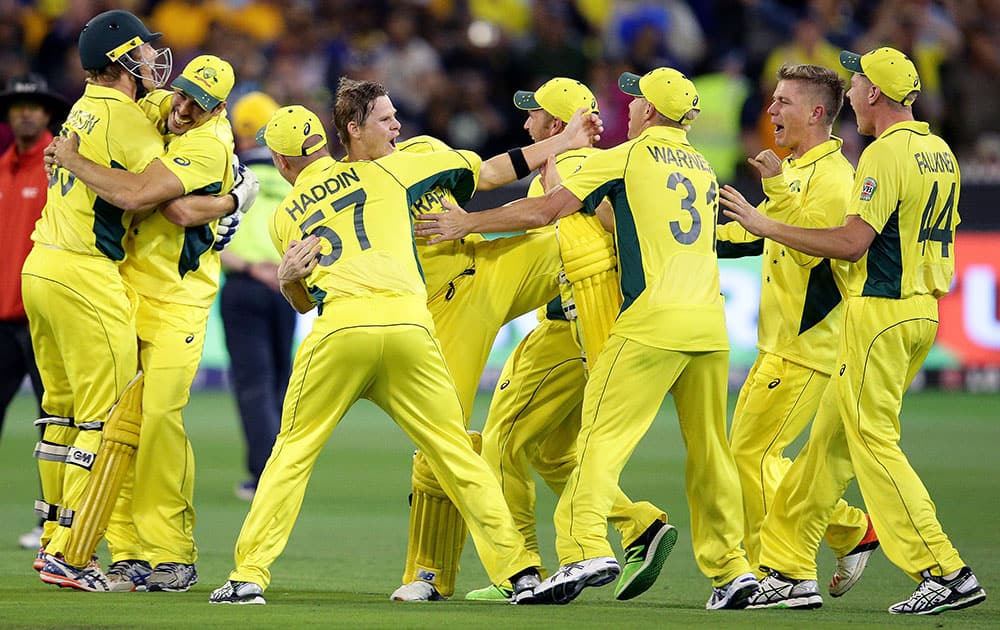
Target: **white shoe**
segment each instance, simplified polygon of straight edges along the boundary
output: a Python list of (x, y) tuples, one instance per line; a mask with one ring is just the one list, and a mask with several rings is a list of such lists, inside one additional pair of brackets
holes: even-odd
[(18, 541), (19, 546), (23, 549), (37, 550), (41, 545), (41, 537), (43, 533), (43, 526), (36, 526), (30, 530), (30, 531), (19, 536)]
[(802, 580), (789, 578), (776, 571), (772, 570), (760, 583), (760, 589), (751, 596), (746, 607), (751, 609), (766, 608), (805, 609), (818, 608), (822, 606), (822, 598), (818, 590), (817, 580)]
[(711, 596), (706, 605), (706, 609), (710, 610), (729, 609), (742, 609), (746, 607), (749, 599), (758, 589), (760, 585), (753, 573), (746, 573), (738, 576), (724, 586), (714, 588)]
[(146, 581), (152, 572), (152, 567), (144, 560), (123, 560), (112, 563), (105, 573), (108, 579), (109, 588), (110, 592), (130, 592), (146, 590)]
[(571, 602), (588, 586), (602, 586), (615, 580), (621, 572), (620, 564), (612, 557), (598, 557), (564, 565), (552, 575), (544, 580), (529, 593), (523, 593), (517, 600), (517, 604), (565, 604)]
[(980, 603), (986, 599), (986, 593), (969, 567), (962, 568), (955, 578), (948, 580), (942, 577), (932, 576), (926, 571), (922, 573), (924, 579), (909, 598), (890, 607), (888, 611), (893, 614), (936, 615), (949, 610), (956, 610), (973, 606)]
[(872, 525), (870, 517), (868, 517), (868, 526), (865, 536), (854, 549), (844, 556), (837, 559), (835, 572), (828, 586), (829, 593), (833, 597), (840, 597), (849, 591), (860, 579), (872, 554), (880, 545), (879, 540)]
[(509, 601), (513, 604), (519, 604), (524, 603), (521, 601), (534, 597), (534, 591), (541, 583), (540, 575), (536, 571), (520, 576), (513, 584), (513, 590)]
[(398, 601), (440, 601), (448, 599), (439, 593), (433, 585), (424, 581), (418, 580), (401, 586), (394, 591), (390, 597), (391, 600)]
[(232, 604), (236, 605), (253, 604), (265, 605), (266, 602), (263, 596), (263, 589), (255, 583), (229, 580), (224, 584), (211, 592), (209, 602), (213, 604)]

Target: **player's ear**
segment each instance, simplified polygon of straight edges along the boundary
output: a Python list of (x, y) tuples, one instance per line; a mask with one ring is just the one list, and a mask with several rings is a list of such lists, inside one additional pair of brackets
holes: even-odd
[(352, 120), (347, 123), (347, 131), (350, 137), (356, 139), (360, 138), (361, 132), (360, 127), (357, 122)]
[(810, 123), (819, 123), (823, 121), (825, 116), (825, 107), (821, 104), (816, 104), (812, 109), (810, 116)]

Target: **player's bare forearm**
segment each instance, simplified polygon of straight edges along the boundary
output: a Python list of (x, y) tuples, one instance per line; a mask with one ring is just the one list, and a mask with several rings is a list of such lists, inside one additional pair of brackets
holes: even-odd
[[(564, 131), (556, 135), (522, 148), (521, 152), (528, 167), (532, 171), (541, 167), (549, 157), (573, 149), (588, 146), (598, 141), (603, 130), (602, 120), (596, 115), (588, 113), (584, 107), (579, 109)], [(484, 161), (481, 167), (477, 190), (490, 190), (515, 181), (517, 177), (511, 157), (507, 153), (503, 153)]]
[(855, 262), (862, 257), (874, 238), (875, 230), (856, 215), (850, 215), (844, 225), (836, 227), (813, 229), (790, 225), (776, 221), (763, 215), (734, 188), (727, 185), (720, 190), (720, 202), (724, 207), (723, 213), (738, 222), (751, 233), (773, 240), (808, 255), (845, 260)]
[(162, 214), (171, 222), (182, 227), (188, 227), (206, 224), (231, 212), (235, 209), (235, 199), (229, 194), (220, 196), (198, 195), (186, 195), (172, 200), (163, 205), (161, 209)]
[(580, 201), (565, 189), (560, 186), (543, 196), (519, 199), (500, 207), (473, 213), (467, 213), (460, 207), (446, 200), (441, 201), (443, 206), (448, 212), (418, 215), (414, 230), (415, 235), (428, 238), (428, 243), (433, 244), (448, 240), (457, 240), (471, 233), (509, 232), (536, 228), (544, 226), (580, 208)]
[(133, 180), (134, 174), (123, 170), (104, 167), (92, 161), (75, 151), (70, 151), (65, 153), (57, 154), (57, 164), (70, 172), (103, 199), (116, 207), (129, 212), (137, 212), (155, 207), (156, 203), (146, 203), (141, 194), (141, 184)]
[(181, 181), (156, 159), (141, 173), (134, 173), (124, 170), (102, 166), (79, 153), (79, 137), (75, 134), (54, 138), (45, 151), (45, 164), (65, 168), (103, 199), (119, 209), (129, 212), (137, 212), (150, 209), (185, 192)]
[(293, 308), (300, 313), (306, 313), (316, 306), (309, 294), (304, 280), (318, 264), (320, 251), (320, 241), (318, 237), (309, 234), (301, 241), (291, 241), (282, 258), (277, 274), (281, 293)]
[(306, 313), (315, 308), (316, 304), (312, 301), (304, 284), (301, 280), (298, 280), (280, 284), (280, 291), (290, 305), (299, 313)]

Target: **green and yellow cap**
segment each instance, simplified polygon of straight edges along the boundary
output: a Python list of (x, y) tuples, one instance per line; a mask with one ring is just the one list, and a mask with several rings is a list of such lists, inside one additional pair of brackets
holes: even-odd
[(213, 55), (202, 55), (195, 58), (186, 65), (182, 73), (171, 83), (171, 87), (184, 93), (193, 99), (206, 111), (210, 111), (220, 103), (226, 100), (234, 85), (235, 79), (232, 67), (229, 63), (222, 59)]
[(861, 55), (848, 51), (841, 51), (840, 56), (840, 63), (847, 69), (857, 73), (863, 74), (889, 98), (906, 106), (911, 105), (916, 98), (915, 92), (919, 93), (921, 89), (921, 82), (913, 62), (903, 53), (891, 47), (882, 47)]
[(698, 93), (693, 83), (682, 73), (672, 68), (662, 67), (653, 70), (641, 76), (628, 72), (622, 73), (618, 81), (620, 90), (626, 94), (647, 99), (658, 112), (670, 120), (680, 123), (685, 123), (692, 119), (691, 110), (700, 111)]
[(568, 122), (579, 108), (586, 107), (592, 113), (598, 113), (598, 104), (596, 98), (588, 87), (582, 83), (571, 78), (552, 78), (534, 91), (517, 91), (513, 98), (515, 106), (519, 109), (529, 111), (541, 109), (564, 122)]
[(296, 157), (309, 156), (327, 145), (327, 139), (323, 125), (317, 116), (305, 107), (298, 105), (280, 107), (272, 116), (266, 125), (257, 132), (256, 141), (258, 145), (267, 146), (278, 154)]

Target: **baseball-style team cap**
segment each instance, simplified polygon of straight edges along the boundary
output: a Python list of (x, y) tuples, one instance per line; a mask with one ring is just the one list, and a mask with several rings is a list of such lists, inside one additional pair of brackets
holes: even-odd
[(280, 108), (273, 114), (268, 123), (257, 132), (256, 137), (257, 144), (268, 147), (279, 154), (287, 156), (309, 156), (328, 144), (324, 128), (318, 117), (304, 106), (294, 105)]
[(882, 47), (861, 55), (848, 51), (841, 51), (840, 62), (847, 69), (857, 73), (863, 74), (887, 96), (893, 100), (907, 106), (911, 105), (917, 96), (907, 96), (914, 92), (919, 92), (921, 88), (920, 78), (912, 61), (903, 53), (891, 47)]
[(270, 121), (273, 114), (279, 107), (278, 103), (270, 96), (262, 92), (255, 91), (247, 94), (238, 100), (229, 110), (234, 133), (239, 136), (247, 137), (253, 136)]
[(596, 98), (588, 87), (576, 80), (565, 78), (554, 78), (541, 85), (536, 91), (517, 91), (514, 96), (514, 103), (517, 108), (529, 111), (542, 109), (551, 115), (565, 122), (569, 122), (576, 110), (584, 106), (592, 113), (598, 113), (598, 104)]
[(234, 85), (234, 73), (230, 64), (224, 60), (213, 55), (202, 55), (195, 58), (186, 65), (182, 73), (171, 83), (171, 87), (183, 92), (193, 99), (206, 111), (210, 111), (220, 103), (226, 100)]
[(626, 94), (647, 99), (660, 114), (673, 121), (683, 123), (688, 120), (688, 115), (691, 110), (700, 111), (698, 93), (693, 83), (683, 74), (672, 68), (661, 67), (653, 70), (642, 76), (627, 72), (622, 73), (618, 81), (620, 90)]

